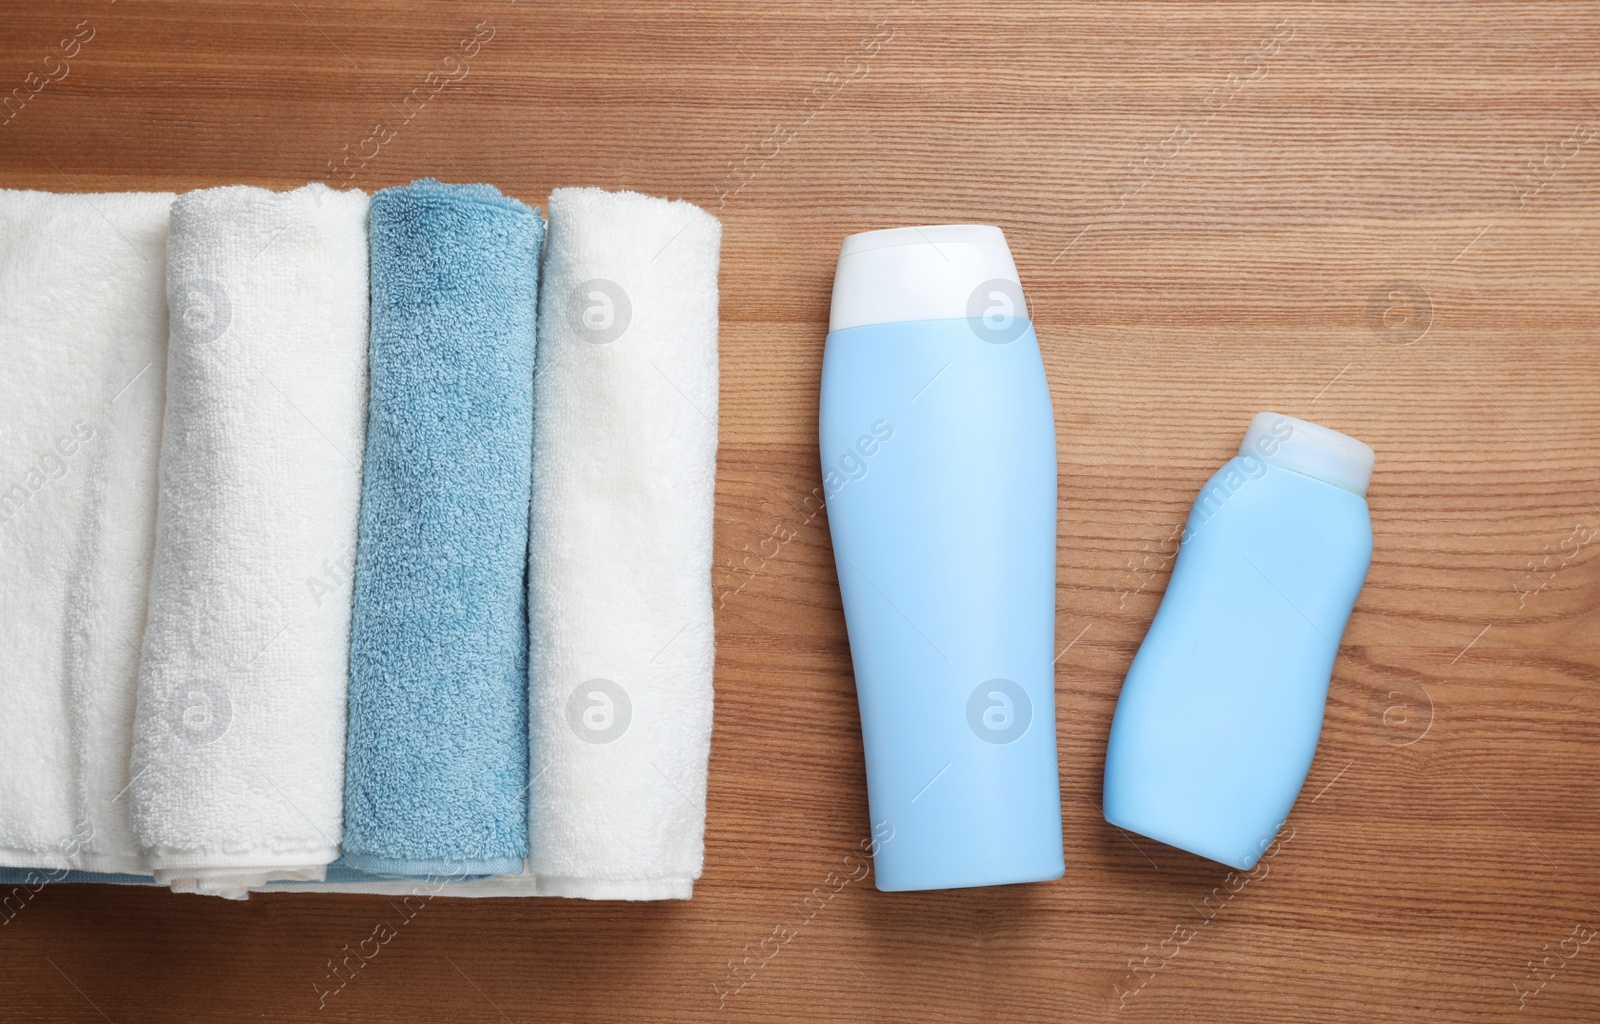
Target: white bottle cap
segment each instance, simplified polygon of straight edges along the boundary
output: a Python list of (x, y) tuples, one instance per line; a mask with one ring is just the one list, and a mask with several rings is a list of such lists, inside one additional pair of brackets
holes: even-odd
[(1311, 422), (1271, 412), (1260, 412), (1252, 419), (1239, 449), (1239, 456), (1253, 457), (1267, 463), (1298, 472), (1365, 497), (1369, 486), (1375, 459), (1373, 449), (1361, 441)]
[[(1017, 270), (1001, 229), (992, 225), (957, 224), (876, 230), (847, 236), (842, 245), (834, 282), (829, 325), (830, 332), (854, 327), (921, 320), (975, 317), (1004, 325), (1007, 318), (1025, 322), (1027, 313)], [(1001, 328), (994, 340), (999, 341), (1008, 330)]]

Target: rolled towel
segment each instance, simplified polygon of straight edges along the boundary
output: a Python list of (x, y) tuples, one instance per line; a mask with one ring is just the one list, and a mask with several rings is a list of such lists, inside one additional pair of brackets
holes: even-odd
[(155, 557), (140, 670), (132, 784), (134, 823), (148, 869), (174, 889), (243, 898), (248, 887), (278, 878), (317, 879), (339, 854), (352, 557), (354, 551), (365, 427), (367, 310), (367, 196), (313, 185), (283, 194), (247, 187), (209, 189), (180, 196), (172, 207), (167, 283), (171, 328)]
[(687, 899), (702, 869), (706, 778), (712, 720), (714, 643), (710, 578), (718, 401), (718, 220), (691, 204), (592, 189), (559, 189), (549, 198), (550, 235), (542, 285), (529, 572), (531, 717), (534, 775), (530, 794), (531, 866), (543, 894), (600, 899)]
[(4, 190), (0, 195), (0, 402), (0, 706), (7, 710), (0, 750), (0, 866), (135, 873), (140, 867), (126, 800), (138, 660), (154, 531), (167, 332), (164, 283), (169, 194), (55, 195)]
[(519, 873), (527, 853), (526, 789), (528, 773), (525, 591), (538, 257), (545, 227), (537, 212), (489, 187), (420, 182), (375, 194), (371, 215), (372, 307), (370, 414), (355, 588), (346, 787), (345, 864), (362, 871), (416, 876)]

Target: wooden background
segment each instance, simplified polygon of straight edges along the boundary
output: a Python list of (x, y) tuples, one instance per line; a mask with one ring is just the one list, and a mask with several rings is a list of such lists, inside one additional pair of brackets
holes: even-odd
[[(327, 0), (5, 2), (0, 16), (0, 92), (62, 75), (54, 47), (75, 29), (91, 36), (60, 78), (50, 81), (0, 130), (0, 187), (184, 190), (239, 181), (286, 188), (317, 179), (375, 189), (424, 175), (493, 182), (531, 203), (563, 184), (633, 189), (685, 198), (717, 211), (724, 224), (716, 733), (710, 778), (706, 872), (689, 904), (434, 900), (319, 1010), (327, 963), (396, 915), (387, 899), (257, 895), (243, 905), (164, 892), (51, 885), (0, 933), (0, 1017), (31, 1021), (1600, 1021), (1600, 11), (1594, 4), (329, 3)], [(862, 880), (831, 892), (867, 828), (859, 727), (825, 517), (801, 504), (820, 479), (814, 442), (820, 361), (836, 250), (845, 233), (908, 223), (989, 220), (1004, 227), (1032, 304), (1054, 394), (1061, 465), (1058, 701), (1068, 874), (1053, 884), (927, 894), (881, 894)], [(1240, 889), (1224, 868), (1122, 833), (1097, 808), (1106, 736), (1120, 681), (1159, 602), (1186, 508), (1262, 408), (1312, 418), (1370, 442), (1376, 558), (1337, 663), (1322, 745), (1270, 873)], [(493, 30), (464, 66), (460, 44)]]

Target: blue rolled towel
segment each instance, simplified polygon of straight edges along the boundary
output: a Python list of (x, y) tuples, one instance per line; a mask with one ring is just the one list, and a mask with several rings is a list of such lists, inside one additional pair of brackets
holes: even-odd
[(345, 801), (344, 863), (361, 871), (414, 876), (521, 872), (528, 849), (527, 651), (525, 570), (528, 535), (537, 282), (544, 223), (536, 211), (486, 185), (451, 185), (426, 180), (376, 193), (370, 207), (371, 293), (370, 404), (354, 586)]

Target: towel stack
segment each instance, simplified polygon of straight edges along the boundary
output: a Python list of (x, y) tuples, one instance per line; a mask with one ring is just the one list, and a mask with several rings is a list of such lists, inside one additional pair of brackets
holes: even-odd
[(0, 406), (0, 666), (0, 700), (8, 710), (5, 742), (0, 744), (0, 864), (12, 867), (133, 873), (142, 869), (126, 800), (140, 640), (145, 624), (145, 586), (153, 545), (168, 327), (164, 287), (170, 194), (76, 196), (0, 191)]
[(15, 721), (0, 754), (0, 882), (132, 881), (237, 898), (252, 890), (408, 892), (417, 876), (446, 881), (442, 894), (686, 899), (701, 871), (714, 652), (709, 581), (717, 403), (717, 266), (721, 226), (697, 207), (626, 193), (564, 188), (550, 197), (549, 241), (539, 213), (489, 187), (421, 182), (368, 197), (315, 185), (285, 194), (235, 186), (185, 194), (64, 195), (0, 192), (0, 398), (0, 690)]
[(541, 295), (529, 595), (532, 618), (532, 729), (537, 767), (530, 794), (533, 869), (541, 893), (592, 898), (687, 899), (701, 870), (714, 644), (709, 573), (718, 407), (717, 274), (721, 224), (696, 206), (592, 189), (562, 189), (550, 196), (550, 245)]
[(346, 863), (367, 872), (440, 876), (520, 873), (528, 850), (526, 604), (522, 590), (528, 531), (538, 257), (545, 227), (536, 212), (490, 188), (421, 183), (378, 193), (372, 205), (373, 304), (371, 417), (355, 583), (356, 625), (351, 651)]
[(236, 896), (275, 878), (318, 879), (339, 852), (350, 611), (347, 595), (319, 599), (304, 582), (323, 560), (343, 558), (354, 548), (364, 430), (367, 340), (366, 195), (313, 185), (284, 195), (247, 187), (210, 189), (181, 196), (172, 207), (166, 278), (171, 325), (155, 548), (134, 726), (132, 812), (141, 852), (156, 881), (176, 889)]

